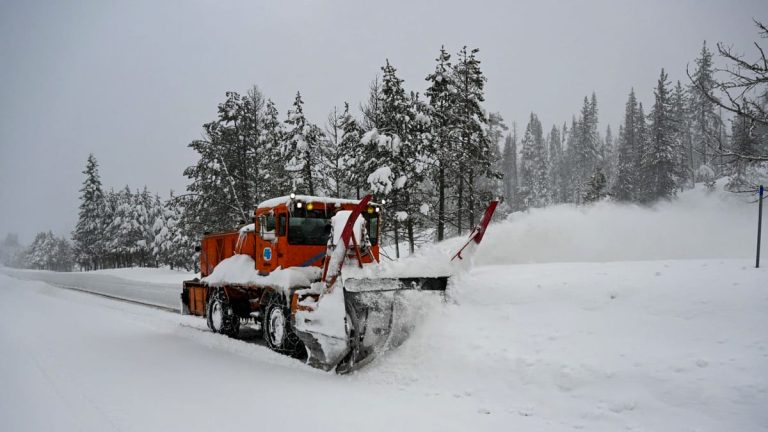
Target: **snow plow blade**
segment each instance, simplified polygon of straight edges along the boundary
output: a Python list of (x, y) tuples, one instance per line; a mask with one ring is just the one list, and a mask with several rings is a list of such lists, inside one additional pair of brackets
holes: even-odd
[[(374, 278), (345, 278), (342, 289), (333, 289), (345, 261), (356, 256), (359, 267), (363, 267), (360, 248), (353, 231), (363, 208), (367, 205), (372, 196), (368, 195), (343, 219), (333, 223), (344, 227), (330, 257), (326, 260), (323, 278), (308, 289), (295, 293), (291, 301), (294, 318), (294, 330), (307, 349), (309, 365), (326, 370), (335, 369), (338, 374), (350, 373), (368, 364), (383, 353), (403, 343), (411, 333), (428, 302), (429, 293), (437, 293), (442, 300), (448, 284), (448, 276), (428, 277)], [(478, 225), (471, 231), (467, 240), (450, 260), (464, 261), (471, 265), (473, 256), (484, 235), (499, 201), (494, 199), (488, 205)], [(334, 219), (343, 214), (338, 212)]]
[(312, 324), (305, 324), (296, 329), (299, 337), (304, 343), (309, 355), (308, 362), (311, 366), (325, 370), (334, 370), (340, 374), (347, 374), (359, 369), (368, 364), (383, 353), (402, 344), (408, 337), (414, 328), (424, 296), (444, 298), (448, 277), (410, 278), (350, 279), (344, 280), (343, 295), (344, 307), (346, 314), (344, 325), (347, 338), (341, 338), (312, 328)]
[(336, 367), (336, 372), (341, 374), (350, 373), (368, 364), (381, 354), (402, 344), (413, 330), (419, 309), (419, 301), (417, 297), (436, 293), (443, 299), (447, 284), (447, 277), (427, 278), (375, 279), (346, 279), (344, 286), (344, 295), (347, 325), (349, 332), (349, 352)]

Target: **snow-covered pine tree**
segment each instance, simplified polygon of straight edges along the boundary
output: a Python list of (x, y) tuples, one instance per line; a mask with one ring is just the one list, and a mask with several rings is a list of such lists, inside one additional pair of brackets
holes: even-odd
[(74, 266), (74, 251), (72, 245), (64, 237), (58, 238), (50, 231), (37, 233), (32, 243), (22, 254), (23, 259), (22, 266), (28, 268), (43, 270), (62, 271), (71, 271)]
[(480, 62), (477, 58), (478, 49), (468, 50), (465, 45), (458, 53), (452, 69), (456, 88), (457, 106), (455, 120), (458, 127), (459, 151), (456, 155), (457, 161), (457, 205), (456, 220), (457, 230), (460, 235), (463, 227), (462, 219), (466, 205), (467, 227), (475, 226), (475, 210), (481, 198), (476, 189), (476, 181), (483, 176), (499, 176), (492, 169), (492, 154), (489, 140), (485, 133), (485, 126), (488, 120), (482, 105), (484, 101), (484, 87), (486, 79), (480, 68)]
[(558, 204), (563, 202), (559, 187), (561, 183), (560, 177), (562, 174), (561, 166), (563, 162), (563, 157), (562, 140), (559, 129), (554, 124), (548, 136), (549, 158), (549, 162), (548, 166), (549, 170), (549, 181), (550, 203)]
[(71, 243), (64, 237), (55, 238), (54, 249), (52, 255), (52, 264), (53, 270), (63, 272), (68, 272), (73, 270), (75, 261), (74, 260), (74, 251)]
[(636, 122), (638, 119), (638, 105), (634, 91), (632, 88), (628, 97), (625, 107), (624, 121), (620, 129), (617, 156), (616, 177), (612, 187), (612, 195), (616, 200), (626, 202), (634, 200), (638, 192), (638, 187), (637, 183), (639, 179), (638, 164), (638, 151), (640, 147), (638, 136), (638, 130)]
[(128, 186), (115, 195), (116, 201), (116, 206), (113, 218), (107, 229), (110, 241), (110, 249), (114, 255), (116, 267), (129, 267), (138, 263), (142, 251), (141, 244), (145, 238), (145, 228), (140, 221), (140, 194), (133, 194)]
[(135, 196), (136, 204), (134, 208), (134, 215), (142, 233), (142, 238), (137, 241), (137, 264), (144, 267), (154, 267), (157, 265), (152, 256), (152, 245), (155, 234), (153, 228), (155, 220), (158, 217), (161, 210), (161, 205), (159, 197), (151, 194), (145, 186), (141, 192), (137, 192)]
[(98, 168), (98, 164), (94, 155), (89, 154), (84, 173), (86, 177), (81, 191), (78, 221), (72, 236), (74, 242), (76, 260), (82, 269), (94, 269), (101, 268), (103, 264), (102, 258), (106, 248), (104, 232), (108, 222), (105, 218), (104, 208), (105, 204)]
[(617, 148), (616, 141), (614, 138), (613, 131), (610, 125), (607, 125), (604, 140), (604, 158), (601, 165), (604, 174), (606, 178), (607, 184), (605, 193), (609, 196), (610, 187), (615, 178), (617, 159)]
[(563, 166), (565, 179), (564, 186), (561, 190), (565, 197), (564, 202), (571, 203), (576, 203), (577, 188), (574, 181), (576, 176), (575, 158), (575, 151), (577, 147), (576, 143), (577, 139), (577, 132), (579, 128), (579, 122), (574, 115), (572, 116), (570, 128), (564, 127), (564, 139), (565, 143), (564, 150), (564, 161)]
[(340, 112), (336, 106), (328, 115), (325, 127), (323, 150), (319, 156), (325, 170), (323, 189), (333, 196), (340, 197), (350, 197), (354, 195), (348, 182), (349, 177), (350, 167), (346, 165), (348, 160), (346, 149), (343, 145), (344, 137), (344, 127), (348, 114), (348, 104), (345, 102), (345, 110)]
[(650, 133), (648, 124), (646, 120), (645, 111), (642, 103), (638, 103), (634, 124), (636, 129), (635, 169), (637, 181), (635, 187), (634, 200), (638, 202), (645, 202), (653, 200), (648, 196), (653, 195), (651, 191), (652, 187), (650, 180), (646, 176), (645, 169), (643, 164), (646, 159), (646, 155), (651, 151), (650, 146)]
[(281, 173), (282, 161), (275, 141), (281, 141), (280, 124), (274, 104), (266, 102), (258, 88), (253, 87), (245, 97), (235, 92), (227, 92), (225, 101), (218, 105), (218, 119), (204, 125), (205, 137), (188, 145), (201, 156), (196, 164), (185, 169), (184, 173), (191, 181), (184, 196), (185, 220), (184, 226), (194, 231), (187, 233), (192, 238), (198, 238), (203, 232), (230, 229), (238, 223), (248, 221), (252, 218), (253, 208), (259, 201), (274, 194), (276, 188), (286, 183)]
[(37, 233), (26, 254), (26, 267), (41, 270), (53, 270), (53, 256), (55, 245), (55, 237), (51, 231)]
[(583, 198), (587, 186), (595, 171), (599, 158), (600, 144), (599, 135), (597, 130), (598, 122), (598, 113), (596, 95), (592, 93), (591, 99), (585, 97), (579, 122), (575, 125), (574, 134), (573, 146), (569, 146), (570, 155), (572, 159), (571, 181), (573, 185), (574, 198), (574, 202), (580, 203)]
[(222, 150), (226, 145), (221, 138), (219, 133), (220, 127), (216, 122), (205, 124), (207, 139), (193, 141), (189, 146), (201, 155), (196, 165), (186, 168), (183, 174), (193, 181), (187, 186), (186, 207), (188, 211), (185, 215), (190, 226), (195, 228), (194, 236), (199, 236), (205, 231), (218, 231), (231, 228), (238, 220), (242, 220), (245, 216), (245, 210), (240, 204), (237, 199), (232, 179), (221, 156)]
[(176, 198), (172, 190), (169, 197), (164, 206), (165, 209), (166, 227), (168, 231), (167, 237), (171, 246), (166, 257), (166, 264), (173, 268), (177, 268), (198, 271), (198, 265), (197, 254), (194, 247), (198, 245), (197, 239), (187, 235), (190, 229), (183, 226), (185, 211), (182, 206), (184, 201)]
[(14, 267), (23, 266), (23, 263), (19, 262), (19, 257), (23, 249), (19, 243), (17, 234), (13, 233), (7, 233), (4, 239), (0, 245), (0, 264), (10, 267)]
[(550, 193), (549, 188), (550, 182), (546, 148), (541, 123), (535, 114), (531, 113), (528, 125), (521, 143), (522, 147), (520, 165), (520, 191), (521, 201), (524, 208), (539, 207), (546, 206), (550, 201)]
[(568, 147), (570, 138), (572, 134), (572, 130), (569, 130), (566, 123), (564, 123), (561, 129), (561, 156), (559, 162), (556, 166), (558, 170), (558, 183), (554, 186), (557, 191), (558, 201), (560, 203), (565, 203), (572, 202), (570, 189), (572, 188), (570, 181), (572, 168), (570, 163)]
[(261, 186), (258, 201), (288, 194), (289, 190), (290, 178), (285, 166), (285, 160), (282, 153), (283, 149), (284, 133), (283, 123), (279, 119), (279, 113), (273, 101), (269, 98), (266, 103), (263, 117), (264, 121), (261, 147), (258, 155), (261, 162), (260, 178)]
[[(503, 180), (503, 165), (501, 149), (503, 144), (501, 142), (508, 129), (500, 113), (489, 113), (488, 120), (485, 133), (488, 138), (490, 149), (490, 170), (484, 175), (480, 176), (476, 183), (476, 193), (480, 202), (487, 202), (492, 199), (502, 196), (504, 191)], [(503, 218), (506, 213), (502, 207), (497, 216)]]
[(445, 49), (441, 47), (434, 72), (425, 77), (429, 84), (425, 94), (429, 102), (431, 125), (431, 140), (429, 140), (427, 152), (431, 157), (433, 164), (431, 171), (432, 180), (437, 190), (434, 206), (436, 210), (436, 241), (442, 241), (445, 237), (445, 227), (447, 220), (447, 193), (450, 189), (450, 178), (456, 178), (452, 174), (455, 168), (454, 162), (457, 151), (456, 116), (457, 105), (456, 90), (456, 84), (451, 69), (450, 56)]
[(691, 76), (692, 81), (688, 88), (688, 97), (691, 133), (691, 145), (688, 150), (690, 167), (694, 171), (703, 164), (711, 165), (711, 159), (717, 144), (717, 136), (719, 128), (720, 118), (717, 114), (714, 102), (706, 95), (712, 93), (716, 85), (714, 78), (713, 56), (704, 40), (699, 56), (695, 61), (696, 66)]
[(397, 257), (399, 256), (400, 229), (403, 224), (406, 228), (410, 250), (414, 250), (413, 221), (413, 208), (416, 203), (414, 195), (419, 185), (419, 181), (415, 176), (421, 174), (415, 169), (421, 157), (420, 141), (416, 135), (416, 113), (413, 108), (415, 104), (406, 94), (402, 86), (403, 80), (398, 77), (395, 69), (387, 60), (382, 69), (383, 75), (381, 84), (379, 129), (374, 129), (366, 133), (362, 139), (363, 143), (369, 151), (366, 171), (372, 173), (369, 179), (373, 188), (375, 183), (386, 179), (373, 174), (388, 170), (389, 176), (388, 182), (384, 181), (384, 187), (378, 187), (378, 195), (387, 198), (388, 207), (395, 215), (389, 227), (392, 233)]
[(343, 172), (343, 183), (348, 186), (348, 194), (350, 198), (360, 199), (362, 196), (362, 192), (368, 190), (367, 179), (368, 174), (365, 170), (364, 148), (360, 144), (360, 140), (363, 134), (362, 130), (358, 122), (349, 110), (349, 104), (345, 102), (344, 106), (344, 110), (341, 116), (341, 136), (339, 144), (341, 153), (343, 157), (342, 162), (345, 168)]
[(676, 163), (679, 169), (679, 187), (682, 189), (686, 187), (693, 187), (695, 181), (694, 174), (694, 168), (691, 160), (692, 140), (688, 109), (689, 105), (687, 93), (684, 89), (680, 81), (678, 79), (672, 97), (672, 111), (678, 134), (676, 140), (678, 144), (676, 159)]
[(644, 197), (646, 202), (673, 197), (676, 191), (679, 170), (677, 165), (678, 145), (677, 139), (679, 134), (674, 116), (672, 100), (669, 88), (668, 77), (663, 68), (654, 93), (655, 99), (653, 107), (649, 116), (650, 122), (648, 150), (644, 155), (642, 163), (643, 169), (642, 173), (649, 186)]
[(596, 166), (594, 173), (590, 179), (587, 190), (583, 199), (583, 203), (590, 203), (598, 201), (602, 199), (606, 196), (607, 180), (600, 167), (601, 166)]
[(220, 145), (215, 148), (218, 157), (223, 179), (230, 190), (230, 198), (240, 210), (239, 220), (246, 221), (250, 219), (252, 210), (258, 201), (260, 178), (259, 174), (260, 162), (258, 155), (260, 146), (262, 142), (261, 138), (263, 119), (264, 98), (258, 88), (254, 87), (244, 97), (235, 92), (228, 92), (226, 100), (218, 108), (217, 127), (211, 130), (218, 134), (217, 138)]
[(169, 260), (168, 258), (173, 247), (173, 245), (169, 242), (171, 241), (168, 228), (169, 210), (166, 206), (162, 206), (154, 221), (152, 228), (152, 231), (154, 235), (151, 245), (152, 258), (160, 265), (168, 265)]
[(119, 203), (119, 194), (114, 191), (111, 187), (110, 190), (104, 194), (105, 201), (104, 212), (105, 216), (104, 231), (104, 238), (105, 252), (103, 256), (103, 268), (113, 268), (118, 267), (117, 255), (113, 247), (114, 241), (113, 234), (111, 230), (112, 223), (116, 215), (116, 210)]
[(297, 92), (292, 107), (288, 112), (286, 121), (285, 142), (284, 140), (285, 149), (283, 153), (286, 159), (286, 167), (291, 178), (292, 184), (297, 192), (313, 195), (319, 191), (320, 181), (322, 170), (319, 158), (321, 143), (323, 134), (319, 127), (308, 122), (303, 112), (303, 102), (300, 92)]
[(362, 118), (360, 124), (361, 130), (365, 132), (380, 128), (380, 124), (382, 112), (381, 105), (381, 83), (377, 75), (369, 85), (369, 90), (367, 102), (361, 104), (360, 109), (362, 113)]
[(162, 203), (160, 216), (155, 221), (153, 228), (155, 236), (152, 246), (153, 255), (159, 264), (168, 266), (173, 269), (184, 269), (189, 270), (196, 269), (196, 265), (194, 248), (196, 243), (185, 234), (186, 231), (181, 224), (182, 222), (183, 210), (180, 205), (183, 201), (177, 198), (171, 190), (168, 200)]
[(518, 186), (517, 148), (517, 140), (516, 125), (513, 123), (511, 134), (507, 134), (502, 155), (502, 171), (504, 175), (503, 179), (504, 189), (504, 199), (510, 211), (516, 211), (519, 209)]

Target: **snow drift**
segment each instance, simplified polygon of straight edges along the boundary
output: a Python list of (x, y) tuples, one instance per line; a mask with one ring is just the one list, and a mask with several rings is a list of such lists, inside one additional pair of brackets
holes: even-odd
[(720, 190), (723, 184), (717, 184), (719, 190), (709, 192), (701, 186), (681, 194), (677, 199), (650, 207), (610, 202), (601, 202), (591, 206), (560, 205), (511, 214), (505, 222), (492, 224), (476, 257), (477, 265), (547, 262), (594, 262), (636, 260), (718, 258), (746, 258), (754, 255), (757, 212), (756, 204), (748, 202), (755, 197), (734, 194)]

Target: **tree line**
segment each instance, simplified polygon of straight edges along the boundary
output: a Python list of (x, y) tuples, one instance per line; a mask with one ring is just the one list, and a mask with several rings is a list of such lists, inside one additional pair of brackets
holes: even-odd
[(407, 89), (394, 66), (387, 60), (381, 68), (381, 76), (371, 81), (368, 98), (360, 105), (361, 117), (354, 117), (347, 102), (333, 109), (322, 127), (313, 123), (304, 116), (304, 100), (298, 91), (291, 107), (282, 120), (273, 102), (255, 87), (243, 95), (228, 91), (225, 101), (218, 105), (218, 117), (203, 127), (205, 137), (188, 145), (200, 155), (199, 162), (183, 171), (190, 181), (186, 194), (180, 197), (186, 210), (183, 217), (191, 238), (206, 232), (232, 228), (238, 221), (250, 220), (254, 205), (262, 200), (291, 193), (357, 198), (366, 193), (373, 193), (389, 214), (383, 227), (385, 234), (394, 243), (397, 256), (402, 242), (412, 251), (419, 242), (431, 239), (428, 234), (433, 228), (439, 241), (451, 233), (461, 233), (475, 224), (485, 202), (497, 194), (501, 174), (498, 169), (499, 148), (493, 140), (498, 123), (493, 123), (483, 108), (485, 79), (476, 50), (464, 47), (453, 57), (441, 48), (433, 72), (426, 76), (428, 87), (424, 95)]
[[(595, 93), (584, 98), (579, 115), (546, 131), (534, 112), (521, 132), (514, 123), (509, 128), (499, 113), (489, 113), (484, 107), (486, 77), (482, 72), (478, 49), (463, 48), (453, 55), (441, 47), (431, 72), (425, 75), (427, 87), (423, 94), (407, 89), (395, 66), (386, 60), (355, 115), (347, 101), (332, 109), (323, 125), (314, 124), (304, 114), (304, 100), (298, 91), (291, 107), (282, 118), (275, 104), (255, 86), (246, 93), (227, 92), (214, 120), (203, 125), (204, 137), (188, 144), (199, 156), (197, 163), (183, 170), (189, 182), (185, 193), (163, 200), (145, 191), (102, 191), (96, 160), (91, 154), (86, 165), (78, 225), (73, 233), (73, 252), (78, 265), (84, 269), (134, 265), (163, 265), (191, 268), (194, 246), (204, 232), (227, 230), (251, 220), (253, 209), (260, 201), (292, 192), (355, 199), (372, 192), (378, 201), (386, 202), (383, 232), (399, 256), (401, 243), (413, 251), (420, 242), (436, 241), (468, 231), (476, 222), (487, 200), (504, 197), (499, 214), (562, 203), (586, 204), (604, 199), (645, 204), (674, 197), (678, 191), (728, 175), (731, 190), (750, 190), (764, 170), (768, 155), (766, 108), (768, 101), (765, 59), (749, 62), (718, 43), (718, 53), (735, 68), (716, 69), (711, 52), (705, 42), (689, 73), (689, 82), (672, 84), (663, 68), (653, 92), (653, 102), (647, 110), (630, 88), (622, 121), (615, 134), (609, 125), (602, 134), (598, 129), (599, 105)], [(741, 70), (749, 64), (752, 82), (739, 82), (743, 74), (718, 79), (718, 73)], [(739, 85), (750, 87), (740, 96), (722, 97)], [(762, 37), (766, 29), (758, 24)]]
[[(486, 81), (476, 49), (461, 48), (454, 56), (441, 47), (433, 71), (425, 76), (427, 88), (423, 95), (407, 89), (396, 68), (387, 60), (369, 87), (368, 96), (359, 106), (360, 116), (354, 116), (347, 102), (333, 108), (322, 128), (304, 116), (304, 101), (299, 92), (283, 120), (272, 101), (255, 86), (244, 96), (230, 91), (218, 108), (218, 118), (204, 125), (205, 137), (188, 145), (200, 155), (199, 162), (183, 172), (191, 181), (183, 198), (189, 237), (197, 237), (204, 232), (230, 228), (239, 221), (249, 220), (253, 206), (261, 200), (293, 192), (354, 198), (368, 192), (387, 202), (384, 231), (399, 256), (399, 245), (406, 242), (411, 252), (419, 242), (443, 239), (461, 233), (473, 226), (486, 201), (497, 196), (505, 198), (499, 215), (559, 203), (584, 204), (604, 199), (647, 204), (672, 197), (681, 190), (728, 175), (730, 190), (747, 189), (755, 177), (756, 162), (727, 156), (729, 150), (746, 149), (741, 154), (766, 153), (765, 127), (745, 125), (746, 116), (736, 115), (729, 132), (722, 111), (712, 97), (718, 86), (713, 54), (704, 42), (688, 82), (672, 84), (666, 71), (662, 68), (648, 110), (630, 89), (623, 119), (616, 134), (609, 125), (602, 134), (599, 130), (597, 95), (585, 96), (579, 115), (547, 132), (534, 112), (522, 132), (513, 124), (510, 130), (499, 113), (488, 113), (483, 106)], [(762, 102), (751, 107), (765, 107), (765, 89)]]
[(12, 267), (42, 270), (63, 271), (72, 271), (75, 265), (72, 243), (64, 237), (57, 237), (50, 231), (37, 233), (30, 246), (24, 247), (19, 243), (17, 234), (7, 234), (5, 238), (0, 244), (0, 264)]
[(151, 267), (164, 266), (189, 270), (194, 268), (194, 242), (185, 234), (180, 221), (184, 210), (171, 191), (170, 198), (164, 201), (157, 195), (152, 195), (147, 189), (132, 191), (128, 186), (118, 191), (110, 190), (105, 192), (102, 187), (96, 158), (91, 154), (88, 158), (84, 172), (85, 178), (81, 192), (78, 222), (72, 234), (74, 245), (74, 257), (80, 269), (86, 270), (136, 266)]

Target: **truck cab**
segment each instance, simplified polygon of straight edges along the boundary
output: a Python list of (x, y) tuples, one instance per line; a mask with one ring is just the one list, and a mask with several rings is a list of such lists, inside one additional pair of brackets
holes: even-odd
[[(322, 266), (331, 229), (331, 219), (338, 210), (352, 210), (359, 201), (300, 195), (292, 195), (262, 202), (255, 210), (253, 231), (254, 241), (253, 255), (257, 270), (263, 274), (268, 274), (278, 268)], [(365, 253), (364, 262), (379, 261), (380, 220), (381, 208), (379, 204), (370, 204), (363, 213), (365, 228), (370, 244), (370, 254)], [(248, 244), (248, 240), (243, 240), (243, 244)]]
[[(353, 210), (360, 201), (343, 199), (291, 194), (262, 202), (255, 208), (253, 223), (244, 226), (237, 230), (205, 234), (201, 240), (200, 253), (201, 278), (209, 276), (220, 262), (235, 255), (248, 255), (253, 259), (256, 271), (262, 276), (266, 276), (278, 269), (301, 267), (323, 267), (330, 233), (331, 219), (339, 210)], [(236, 314), (242, 319), (247, 319), (262, 307), (275, 288), (265, 284), (229, 284), (222, 287)], [(361, 263), (379, 262), (381, 208), (380, 204), (370, 203), (362, 214), (365, 221), (364, 227), (368, 240), (362, 249)], [(201, 280), (184, 281), (182, 296), (182, 313), (206, 317), (213, 290)]]

